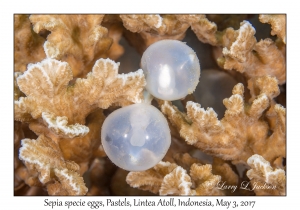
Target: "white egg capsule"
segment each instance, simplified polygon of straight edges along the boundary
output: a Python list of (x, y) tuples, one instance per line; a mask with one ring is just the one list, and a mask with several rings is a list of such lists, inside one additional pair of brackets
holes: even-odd
[(181, 41), (173, 40), (162, 40), (150, 45), (143, 54), (141, 61), (142, 68), (144, 72), (147, 81), (146, 88), (153, 96), (159, 99), (171, 101), (183, 98), (194, 91), (199, 81), (200, 75), (200, 64), (196, 54), (191, 48)]
[(130, 171), (141, 171), (146, 170), (154, 166), (163, 159), (169, 148), (171, 143), (171, 139), (170, 130), (167, 121), (163, 115), (158, 109), (151, 105), (143, 103), (139, 104), (135, 104), (118, 109), (109, 115), (104, 121), (101, 132), (101, 138), (103, 147), (110, 160), (120, 168)]

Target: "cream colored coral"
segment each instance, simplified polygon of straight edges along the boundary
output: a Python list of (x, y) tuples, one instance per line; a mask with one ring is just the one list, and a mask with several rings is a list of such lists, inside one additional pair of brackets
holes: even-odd
[(160, 35), (173, 35), (182, 34), (186, 31), (190, 24), (198, 21), (206, 15), (120, 15), (124, 25), (127, 29), (133, 32), (139, 32), (137, 33), (146, 32), (155, 32)]
[[(206, 18), (202, 18), (197, 22), (191, 23), (191, 27), (200, 41), (206, 43), (223, 48), (223, 57), (218, 58), (218, 64), (223, 68), (227, 70), (232, 70), (234, 69), (244, 74), (249, 78), (267, 75), (275, 76), (282, 85), (286, 80), (286, 71), (285, 56), (272, 40), (268, 38), (257, 42), (255, 36), (255, 28), (247, 21), (241, 22), (240, 27), (237, 31), (232, 28), (228, 28), (222, 31), (217, 31), (217, 25)], [(281, 30), (283, 26), (281, 23)], [(272, 61), (276, 60), (276, 62)]]
[[(187, 143), (196, 147), (207, 153), (220, 158), (237, 162), (246, 162), (249, 157), (254, 154), (260, 154), (272, 162), (279, 156), (285, 157), (285, 124), (283, 120), (285, 119), (285, 109), (276, 103), (273, 113), (271, 112), (274, 102), (272, 99), (279, 94), (279, 89), (277, 85), (277, 80), (273, 77), (265, 76), (255, 80), (255, 89), (258, 94), (250, 103), (246, 103), (243, 98), (244, 88), (242, 84), (237, 84), (233, 90), (233, 95), (229, 98), (224, 100), (224, 104), (227, 109), (224, 119), (218, 120), (216, 113), (210, 108), (204, 110), (201, 105), (193, 102), (187, 102), (187, 120), (176, 107), (171, 105), (171, 103), (166, 101), (162, 104), (161, 109), (171, 122), (179, 131), (181, 136)], [(270, 127), (262, 118), (263, 116), (269, 118), (268, 114), (263, 113), (268, 110), (272, 113), (277, 125)], [(281, 147), (276, 146), (276, 150), (272, 150), (272, 145), (281, 145)], [(269, 137), (268, 134), (271, 129), (273, 132)]]
[(178, 166), (172, 171), (172, 172), (168, 174), (163, 178), (161, 186), (159, 191), (159, 195), (191, 195), (191, 188), (192, 184), (190, 176), (187, 173), (182, 167)]
[(272, 15), (270, 14), (268, 15), (259, 15), (259, 20), (263, 23), (267, 23), (271, 24), (272, 29), (271, 33), (273, 36), (276, 35), (281, 38), (284, 43), (286, 43), (286, 15), (284, 14), (276, 14)]
[(129, 31), (136, 32), (149, 31), (152, 29), (156, 30), (161, 27), (162, 27), (162, 17), (159, 15), (127, 15), (123, 14), (125, 15), (120, 15), (121, 20), (122, 18), (123, 24)]
[(46, 57), (43, 47), (45, 40), (44, 38), (40, 36), (32, 30), (31, 24), (29, 20), (29, 15), (25, 15), (15, 14), (14, 17), (14, 71), (19, 72), (23, 72), (26, 70), (28, 63), (38, 62)]
[(214, 46), (218, 44), (218, 41), (216, 36), (217, 30), (217, 25), (206, 18), (202, 18), (198, 21), (193, 23), (191, 23), (191, 29), (192, 29), (199, 40), (204, 43), (208, 43)]
[(164, 15), (119, 15), (122, 20), (124, 27), (130, 31), (139, 34), (130, 34), (131, 38), (132, 45), (136, 46), (141, 53), (149, 46), (154, 43), (160, 40), (167, 39), (172, 39), (181, 40), (184, 38), (186, 31), (190, 26), (190, 24), (196, 22), (205, 17), (205, 15)]
[(39, 181), (43, 184), (47, 186), (49, 195), (84, 195), (88, 192), (82, 177), (78, 173), (79, 167), (76, 163), (72, 161), (64, 160), (64, 159), (58, 145), (48, 138), (42, 135), (36, 140), (24, 139), (21, 141), (22, 146), (20, 150), (19, 158), (23, 161), (32, 177), (38, 177)]
[(112, 39), (108, 37), (108, 30), (100, 25), (105, 15), (31, 15), (30, 20), (33, 25), (33, 30), (37, 33), (44, 30), (52, 32), (47, 36), (47, 40), (44, 45), (45, 52), (48, 58), (52, 58), (60, 60), (67, 61), (72, 67), (73, 72), (75, 76), (83, 75), (87, 70), (85, 69), (87, 65), (101, 54), (108, 50), (112, 43)]
[(89, 128), (83, 125), (81, 125), (77, 123), (73, 125), (66, 125), (68, 124), (68, 120), (67, 117), (63, 116), (64, 117), (56, 116), (51, 113), (42, 112), (42, 118), (48, 128), (58, 135), (59, 135), (63, 137), (71, 138), (78, 137), (86, 135), (89, 131)]
[(166, 162), (161, 161), (157, 165), (152, 168), (142, 172), (130, 172), (127, 176), (126, 180), (129, 185), (133, 187), (145, 190), (148, 190), (154, 193), (159, 193), (159, 195), (222, 195), (222, 192), (216, 188), (217, 183), (221, 180), (221, 177), (212, 174), (211, 171), (212, 170), (211, 165), (199, 165), (195, 163), (191, 165), (190, 172), (190, 176), (187, 171), (180, 166)]
[(159, 163), (152, 168), (149, 169), (145, 171), (137, 172), (131, 172), (127, 175), (126, 180), (128, 184), (132, 187), (137, 188), (144, 190), (147, 190), (156, 194), (158, 193), (162, 183), (164, 177), (175, 169), (177, 166), (176, 164), (168, 162), (164, 162), (160, 161)]
[(213, 174), (219, 175), (221, 176), (223, 181), (226, 181), (226, 184), (234, 186), (237, 186), (239, 181), (239, 177), (238, 174), (235, 173), (230, 165), (223, 160), (215, 157), (213, 160), (213, 166), (212, 170)]
[(184, 154), (178, 153), (174, 155), (173, 156), (173, 157), (175, 161), (177, 164), (178, 165), (179, 165), (187, 171), (189, 172), (191, 165), (195, 163), (204, 165), (205, 164), (204, 161), (202, 161), (198, 159), (193, 157), (187, 153), (182, 153)]
[(223, 195), (223, 193), (219, 188), (218, 190), (217, 185), (221, 180), (221, 176), (216, 175), (212, 174), (212, 165), (208, 164), (204, 165), (193, 164), (191, 167), (190, 171), (190, 175), (195, 184), (195, 190), (192, 190), (192, 194), (195, 195)]
[[(45, 136), (58, 144), (64, 159), (74, 161), (80, 166), (80, 170), (78, 171), (81, 175), (85, 173), (88, 169), (89, 163), (92, 157), (105, 157), (106, 155), (103, 150), (100, 146), (101, 142), (100, 135), (101, 131), (101, 127), (105, 119), (105, 117), (101, 109), (98, 109), (86, 118), (86, 127), (90, 130), (85, 136), (81, 136), (70, 138), (66, 136), (64, 137), (60, 134), (56, 134), (39, 122), (31, 122), (29, 128), (40, 135), (45, 135)], [(26, 176), (22, 176), (26, 182), (27, 179)]]
[(144, 76), (141, 70), (127, 74), (117, 74), (119, 64), (109, 59), (99, 59), (93, 67), (93, 71), (88, 74), (86, 79), (77, 79), (74, 85), (68, 84), (72, 78), (72, 72), (69, 65), (65, 62), (61, 62), (53, 59), (46, 59), (39, 63), (30, 65), (27, 71), (22, 75), (17, 78), (17, 82), (20, 89), (28, 97), (22, 97), (17, 101), (15, 101), (15, 119), (21, 121), (27, 121), (29, 113), (33, 119), (43, 119), (44, 124), (57, 134), (62, 134), (63, 137), (67, 136), (70, 138), (77, 136), (83, 135), (87, 133), (87, 128), (83, 126), (86, 116), (98, 107), (105, 109), (112, 105), (127, 105), (141, 101), (142, 94), (141, 93), (145, 84)]
[(273, 169), (268, 161), (265, 160), (262, 156), (255, 154), (248, 159), (247, 162), (251, 169), (247, 171), (247, 175), (251, 181), (253, 191), (254, 190), (256, 194), (257, 195), (285, 195), (286, 193), (286, 178), (285, 171), (281, 169)]
[[(193, 102), (187, 102), (187, 113), (180, 112), (168, 102), (159, 102), (161, 109), (169, 119), (172, 133), (172, 145), (165, 159), (171, 162), (161, 162), (151, 169), (141, 172), (130, 172), (126, 180), (131, 186), (162, 195), (232, 195), (232, 191), (217, 189), (221, 180), (232, 186), (238, 186), (239, 178), (231, 165), (239, 162), (248, 163), (251, 168), (246, 175), (250, 178), (252, 189), (255, 185), (277, 186), (275, 190), (254, 190), (257, 195), (285, 195), (286, 122), (286, 109), (279, 104), (284, 100), (284, 91), (281, 95), (277, 84), (284, 84), (286, 79), (286, 44), (285, 15), (259, 15), (260, 22), (272, 24), (272, 35), (277, 35), (278, 39), (274, 43), (270, 38), (256, 42), (255, 30), (248, 21), (243, 21), (239, 29), (237, 25), (241, 17), (226, 18), (201, 15), (147, 15), (31, 15), (29, 21), (29, 15), (15, 15), (14, 29), (15, 71), (14, 86), (15, 116), (15, 128), (15, 191), (16, 195), (45, 188), (49, 195), (83, 195), (87, 192), (82, 175), (92, 169), (91, 163), (103, 162), (105, 154), (101, 145), (100, 133), (102, 124), (106, 115), (118, 107), (140, 102), (145, 81), (141, 70), (124, 75), (118, 74), (118, 63), (112, 62), (125, 52), (119, 42), (122, 36), (137, 50), (141, 53), (151, 44), (162, 39), (183, 39), (188, 28), (192, 29), (200, 41), (220, 48), (218, 64), (226, 70), (237, 70), (243, 82), (249, 79), (248, 84), (249, 93), (244, 93), (244, 87), (241, 83), (234, 87), (232, 96), (223, 101), (227, 109), (224, 119), (218, 119), (212, 107), (204, 110), (201, 105)], [(109, 174), (103, 164), (98, 164), (102, 174), (91, 179), (92, 193), (108, 193), (109, 180), (116, 167), (105, 158), (106, 162), (113, 167)], [(188, 152), (192, 154), (197, 148), (213, 156), (214, 162), (210, 165), (187, 154), (175, 154), (179, 152)], [(115, 192), (124, 185), (116, 186)], [(18, 155), (21, 138), (22, 146)], [(236, 193), (244, 194), (239, 189)], [(48, 59), (43, 60), (47, 53)]]
[(281, 84), (285, 83), (286, 77), (286, 69), (285, 60), (284, 56), (271, 39), (267, 39), (257, 42), (254, 36), (255, 30), (251, 24), (247, 21), (243, 21), (239, 30), (236, 31), (236, 39), (228, 45), (223, 48), (223, 52), (224, 58), (219, 60), (219, 64), (225, 69), (230, 70), (234, 69), (242, 73), (244, 73), (250, 78), (260, 76), (268, 75), (275, 76), (278, 80), (280, 85)]
[(51, 139), (54, 140), (57, 138), (59, 138), (59, 146), (63, 154), (63, 157), (68, 160), (72, 160), (84, 167), (80, 169), (80, 174), (83, 174), (87, 170), (86, 165), (89, 166), (89, 163), (92, 157), (102, 157), (107, 155), (103, 151), (99, 151), (98, 147), (99, 148), (101, 144), (101, 140), (100, 136), (101, 130), (102, 125), (105, 119), (102, 109), (98, 109), (98, 110), (89, 115), (86, 120), (86, 126), (88, 127), (89, 131), (85, 136), (73, 138), (65, 138), (58, 137), (51, 135)]

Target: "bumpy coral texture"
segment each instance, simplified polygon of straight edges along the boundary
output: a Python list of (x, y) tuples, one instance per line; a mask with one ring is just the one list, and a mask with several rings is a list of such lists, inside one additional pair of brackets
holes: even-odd
[[(236, 162), (246, 162), (249, 157), (254, 154), (260, 154), (270, 161), (274, 161), (279, 156), (285, 157), (285, 109), (280, 105), (275, 103), (272, 99), (279, 94), (279, 90), (277, 81), (274, 77), (264, 76), (248, 82), (251, 89), (255, 89), (256, 93), (252, 93), (252, 99), (247, 103), (243, 99), (244, 87), (242, 84), (237, 84), (232, 91), (233, 95), (229, 98), (223, 100), (227, 110), (223, 119), (219, 120), (216, 114), (212, 108), (205, 109), (199, 104), (192, 102), (187, 102), (187, 116), (183, 115), (178, 109), (169, 102), (165, 101), (161, 106), (162, 111), (175, 126), (179, 129), (180, 135), (184, 138), (187, 143), (192, 145), (211, 155), (227, 160), (231, 160)], [(267, 122), (261, 119), (265, 118), (274, 121), (270, 127)], [(271, 129), (272, 135), (267, 134)]]
[(150, 169), (142, 172), (130, 172), (127, 176), (126, 181), (133, 187), (138, 187), (144, 190), (148, 190), (154, 193), (158, 193), (160, 195), (223, 195), (222, 191), (218, 190), (216, 187), (217, 183), (221, 180), (220, 176), (212, 174), (212, 166), (208, 164), (204, 165), (194, 163), (190, 166), (189, 173), (183, 168), (179, 166), (174, 163), (166, 162), (161, 162), (157, 164), (157, 165)]
[(114, 104), (124, 106), (134, 102), (141, 100), (141, 92), (145, 82), (142, 70), (132, 73), (118, 75), (118, 64), (108, 59), (99, 59), (94, 66), (92, 71), (88, 74), (86, 79), (77, 79), (73, 85), (68, 84), (73, 78), (71, 69), (68, 63), (48, 58), (39, 63), (31, 65), (25, 73), (17, 78), (17, 82), (20, 89), (27, 97), (21, 97), (15, 104), (15, 119), (22, 121), (29, 121), (33, 119), (39, 119), (43, 120), (44, 124), (55, 133), (64, 137), (72, 138), (76, 136), (83, 136), (89, 131), (84, 125), (86, 116), (98, 107), (104, 109)]
[(284, 43), (286, 43), (286, 16), (285, 14), (281, 14), (273, 15), (269, 14), (271, 15), (259, 15), (259, 20), (263, 23), (267, 23), (271, 24), (272, 28), (271, 34), (273, 35), (277, 35), (280, 39), (281, 38)]
[[(268, 75), (274, 76), (279, 80), (279, 84), (283, 84), (286, 79), (286, 73), (285, 58), (276, 45), (271, 39), (265, 39), (258, 42), (254, 36), (255, 30), (247, 21), (242, 22), (239, 30), (235, 32), (234, 36), (236, 37), (234, 41), (230, 45), (223, 47), (223, 52), (224, 58), (219, 61), (221, 66), (222, 64), (225, 69), (231, 70), (234, 69), (240, 72), (245, 73), (247, 77), (251, 78), (259, 76)], [(273, 62), (275, 60), (278, 62)]]
[(72, 67), (73, 72), (75, 76), (80, 75), (84, 75), (88, 70), (86, 69), (93, 59), (106, 52), (112, 43), (112, 39), (108, 37), (108, 30), (100, 25), (105, 15), (31, 15), (30, 20), (33, 25), (33, 30), (37, 33), (46, 30), (52, 32), (47, 36), (47, 40), (44, 44), (44, 49), (48, 58), (52, 58), (60, 60), (67, 61)]
[[(240, 14), (192, 14), (164, 14), (60, 15), (21, 15), (14, 15), (14, 187), (15, 195), (182, 195), (286, 195), (286, 111), (284, 107), (286, 103), (286, 15), (282, 14), (254, 15)], [(164, 39), (181, 40), (195, 50), (200, 61), (201, 71), (208, 71), (214, 69), (225, 72), (237, 82), (232, 91), (223, 101), (226, 110), (223, 117), (218, 117), (213, 107), (203, 107), (193, 94), (189, 95), (184, 99), (172, 102), (155, 99), (151, 102), (167, 117), (172, 139), (171, 145), (164, 159), (155, 166), (145, 171), (131, 172), (120, 169), (108, 159), (101, 144), (101, 128), (106, 117), (116, 109), (132, 104), (144, 102), (143, 93), (146, 84), (143, 72), (139, 67), (140, 57), (151, 44)], [(238, 189), (241, 183), (248, 183), (249, 190)], [(215, 88), (223, 88), (223, 81)], [(266, 24), (256, 25), (257, 20)], [(225, 186), (237, 186), (236, 190)], [(129, 57), (134, 55), (138, 58)]]
[(135, 34), (127, 33), (133, 40), (131, 43), (133, 45), (141, 52), (145, 51), (145, 49), (153, 43), (160, 40), (167, 39), (172, 39), (181, 40), (184, 38), (186, 31), (190, 26), (190, 24), (198, 21), (204, 18), (206, 15), (161, 15), (155, 14), (157, 15), (120, 15), (121, 20), (122, 19), (124, 27)]
[(250, 178), (252, 186), (257, 196), (258, 195), (285, 195), (286, 193), (286, 178), (285, 171), (282, 169), (275, 168), (275, 169), (272, 168), (269, 162), (265, 160), (262, 156), (258, 155), (254, 155), (249, 158), (247, 162), (251, 169), (247, 171), (247, 176)]
[[(286, 77), (285, 55), (280, 50), (276, 44), (269, 38), (267, 38), (258, 42), (255, 37), (255, 28), (247, 21), (241, 22), (239, 30), (235, 30), (231, 27), (227, 28), (222, 31), (217, 31), (217, 25), (207, 19), (202, 19), (202, 20), (191, 25), (192, 29), (200, 40), (206, 43), (223, 48), (222, 56), (218, 58), (218, 64), (223, 68), (227, 70), (233, 70), (233, 69), (245, 74), (247, 78), (251, 78), (259, 76), (268, 75), (275, 76), (281, 84), (285, 83)], [(280, 30), (284, 31), (286, 30), (282, 28), (286, 25), (281, 24)], [(280, 22), (283, 23), (284, 19)], [(276, 60), (276, 62), (272, 61)]]
[(38, 179), (41, 183), (46, 185), (50, 195), (84, 195), (88, 190), (85, 185), (82, 177), (78, 174), (79, 166), (75, 162), (71, 161), (64, 160), (57, 144), (46, 137), (42, 135), (36, 140), (23, 139), (19, 157), (25, 164), (29, 172), (30, 176), (28, 179)]
[(31, 24), (29, 20), (28, 15), (15, 15), (14, 20), (14, 34), (15, 32), (14, 41), (14, 65), (15, 71), (24, 72), (28, 64), (31, 63), (37, 62), (45, 58), (46, 56), (43, 49), (43, 44), (46, 40), (33, 31)]
[[(15, 119), (24, 122), (28, 122), (30, 129), (40, 136), (44, 135), (48, 136), (47, 140), (59, 145), (62, 151), (62, 156), (70, 160), (73, 160), (82, 165), (77, 169), (82, 175), (88, 168), (88, 163), (93, 151), (97, 150), (100, 145), (99, 135), (101, 126), (105, 118), (101, 111), (96, 110), (100, 108), (105, 109), (112, 105), (124, 106), (141, 101), (141, 92), (145, 83), (144, 77), (140, 69), (136, 73), (122, 74), (118, 74), (118, 64), (108, 59), (99, 59), (96, 63), (92, 72), (88, 74), (86, 79), (77, 79), (73, 85), (69, 85), (69, 82), (72, 78), (72, 71), (67, 63), (48, 58), (37, 64), (30, 65), (28, 70), (23, 74), (16, 74), (17, 77), (16, 82), (21, 91), (27, 96), (18, 98), (19, 94), (16, 87), (16, 98), (20, 99), (15, 101)], [(47, 188), (49, 193), (61, 187), (71, 187), (71, 183), (65, 183), (62, 185), (56, 183)], [(69, 176), (69, 171), (58, 171), (56, 175), (59, 179)], [(74, 193), (70, 191), (56, 192), (51, 194), (64, 194), (73, 195)], [(85, 125), (87, 116), (93, 112), (93, 116), (87, 118), (87, 125)], [(33, 159), (37, 158), (28, 154), (29, 158)], [(120, 88), (113, 88), (118, 84)], [(24, 150), (24, 143), (20, 150)], [(85, 194), (86, 190), (80, 193)]]

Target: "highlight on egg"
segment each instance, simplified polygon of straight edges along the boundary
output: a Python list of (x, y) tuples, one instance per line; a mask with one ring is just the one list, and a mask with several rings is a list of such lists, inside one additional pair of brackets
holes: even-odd
[(143, 103), (126, 106), (111, 113), (104, 121), (101, 132), (101, 139), (104, 150), (110, 160), (120, 168), (130, 171), (141, 171), (146, 170), (154, 166), (163, 159), (169, 148), (171, 143), (171, 136), (169, 127), (167, 121), (162, 113), (158, 109), (151, 105)]
[(159, 99), (171, 101), (181, 99), (195, 90), (200, 78), (200, 65), (199, 60), (195, 52), (183, 42), (175, 40), (161, 40), (149, 46), (143, 54), (141, 61), (142, 68), (144, 72), (147, 84), (146, 85), (146, 89), (155, 97)]

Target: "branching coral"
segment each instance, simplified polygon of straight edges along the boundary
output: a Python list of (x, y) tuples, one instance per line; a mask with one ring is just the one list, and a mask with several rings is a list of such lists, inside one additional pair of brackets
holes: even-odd
[[(254, 154), (259, 154), (263, 156), (268, 160), (272, 162), (279, 156), (285, 157), (285, 109), (271, 100), (279, 94), (279, 89), (277, 85), (277, 80), (273, 77), (266, 76), (258, 78), (249, 84), (255, 86), (255, 90), (259, 95), (253, 95), (255, 98), (251, 103), (246, 103), (243, 98), (244, 88), (242, 84), (238, 84), (234, 87), (232, 96), (228, 99), (223, 100), (227, 109), (223, 119), (218, 120), (216, 113), (210, 108), (204, 110), (199, 104), (192, 102), (187, 102), (187, 116), (183, 115), (177, 108), (166, 101), (161, 106), (162, 112), (166, 114), (171, 123), (179, 129), (180, 135), (184, 138), (186, 142), (214, 156), (227, 160), (233, 160), (236, 162), (246, 162), (249, 157)], [(263, 120), (263, 115), (268, 119), (270, 115), (275, 121), (271, 127)], [(271, 149), (274, 144), (282, 146), (277, 147), (275, 151)], [(274, 133), (268, 136), (269, 129)]]
[[(58, 145), (50, 139), (42, 135), (36, 140), (23, 139), (19, 157), (25, 164), (29, 172), (30, 176), (26, 180), (33, 180), (37, 181), (37, 179), (43, 184), (47, 186), (48, 193), (51, 195), (83, 195), (87, 193), (87, 188), (86, 188), (82, 177), (78, 174), (79, 166), (75, 162), (71, 161), (64, 160), (64, 159)], [(28, 184), (33, 183), (31, 182), (27, 181)]]
[[(191, 195), (286, 195), (286, 121), (285, 97), (286, 67), (286, 18), (285, 14), (267, 15), (223, 15), (205, 14), (187, 15), (158, 14), (70, 15), (14, 15), (14, 120), (15, 136), (14, 141), (15, 195), (98, 195)], [(234, 86), (232, 95), (221, 97), (226, 108), (225, 117), (217, 119), (216, 107), (204, 109), (201, 105), (194, 102), (196, 97), (189, 95), (184, 99), (172, 102), (153, 100), (151, 104), (162, 111), (168, 120), (172, 144), (162, 162), (145, 171), (129, 172), (120, 169), (107, 158), (101, 142), (101, 130), (103, 122), (110, 113), (118, 108), (143, 101), (143, 93), (146, 83), (142, 70), (130, 72), (133, 68), (121, 63), (129, 74), (118, 74), (119, 63), (115, 62), (123, 54), (130, 55), (129, 50), (136, 50), (141, 54), (153, 43), (165, 39), (182, 40), (196, 52), (202, 67), (212, 68), (223, 72), (231, 74), (239, 83)], [(256, 32), (260, 35), (262, 31), (256, 23), (259, 19), (262, 26), (271, 28), (263, 40), (257, 41)], [(222, 189), (221, 184), (237, 186), (245, 182), (250, 190)], [(205, 48), (218, 53), (204, 57), (197, 50), (204, 46), (205, 42)], [(127, 41), (133, 48), (122, 46)], [(216, 89), (225, 87), (218, 83)], [(204, 91), (212, 91), (208, 85)], [(278, 36), (276, 40), (270, 36)]]
[[(250, 78), (259, 76), (268, 75), (275, 76), (278, 80), (280, 84), (284, 83), (286, 79), (285, 67), (285, 58), (281, 52), (274, 43), (271, 39), (267, 39), (257, 42), (254, 36), (255, 30), (249, 23), (244, 21), (241, 25), (240, 29), (236, 33), (236, 38), (230, 45), (223, 48), (223, 52), (224, 58), (219, 60), (219, 64), (226, 69), (230, 70), (234, 69), (240, 72), (244, 73)], [(275, 60), (278, 62), (273, 62)]]
[[(145, 83), (141, 70), (126, 75), (117, 73), (118, 69), (118, 64), (108, 59), (101, 59), (97, 61), (91, 73), (89, 73), (86, 79), (77, 79), (73, 85), (68, 84), (72, 77), (72, 71), (67, 63), (48, 58), (40, 63), (30, 65), (28, 70), (17, 78), (17, 82), (19, 87), (26, 97), (21, 97), (15, 101), (15, 119), (24, 122), (29, 122), (30, 129), (34, 131), (37, 135), (45, 135), (61, 147), (62, 151), (62, 156), (70, 160), (74, 160), (83, 165), (80, 169), (81, 174), (88, 169), (87, 165), (90, 157), (93, 157), (91, 151), (95, 151), (100, 144), (99, 132), (104, 119), (102, 112), (93, 115), (87, 125), (84, 125), (86, 120), (87, 115), (99, 108), (107, 108), (112, 105), (127, 105), (141, 100), (141, 92)], [(57, 189), (58, 184), (56, 183), (47, 189), (51, 191)], [(60, 177), (67, 176), (67, 173), (59, 171), (56, 176)]]
[(45, 39), (34, 32), (31, 26), (28, 15), (14, 15), (14, 34), (15, 32), (14, 41), (14, 68), (16, 72), (24, 72), (28, 64), (31, 63), (37, 62), (45, 58), (46, 56), (43, 49), (43, 44)]
[(284, 43), (286, 43), (286, 15), (282, 14), (278, 14), (274, 15), (268, 14), (270, 15), (259, 15), (259, 20), (263, 23), (267, 23), (271, 24), (272, 28), (271, 34), (273, 35), (277, 35), (280, 39), (281, 38)]
[(212, 172), (217, 175), (220, 175), (225, 182), (229, 185), (235, 186), (237, 185), (239, 180), (239, 176), (235, 173), (230, 165), (223, 160), (215, 157), (212, 166), (213, 164)]
[[(100, 138), (99, 134), (105, 117), (103, 114), (101, 109), (99, 109), (89, 115), (86, 120), (89, 131), (86, 135), (82, 137), (71, 138), (59, 138), (59, 145), (62, 151), (64, 158), (68, 160), (72, 160), (79, 164), (83, 164), (88, 163), (92, 156), (101, 157), (101, 154), (97, 154), (100, 143)], [(53, 139), (55, 139), (54, 135), (47, 134)], [(87, 170), (87, 168), (81, 170), (82, 173)]]
[(84, 68), (95, 58), (98, 58), (101, 54), (107, 51), (112, 43), (112, 39), (108, 37), (108, 30), (100, 25), (105, 15), (31, 15), (30, 20), (33, 25), (33, 29), (37, 34), (43, 30), (47, 30), (52, 33), (47, 36), (47, 40), (44, 45), (45, 52), (48, 58), (51, 58), (66, 61), (72, 66), (72, 69), (75, 76), (82, 75), (84, 71), (88, 71)]
[(102, 59), (98, 60), (93, 68), (92, 72), (88, 74), (86, 79), (77, 79), (74, 85), (67, 85), (72, 78), (72, 72), (69, 65), (65, 62), (61, 62), (53, 59), (46, 59), (41, 62), (36, 64), (30, 65), (28, 70), (22, 75), (18, 77), (17, 82), (21, 91), (27, 95), (27, 97), (22, 97), (17, 101), (15, 101), (15, 119), (21, 121), (31, 121), (35, 119), (41, 121), (52, 131), (56, 134), (65, 137), (71, 138), (77, 136), (84, 136), (88, 131), (86, 126), (78, 124), (84, 124), (86, 116), (98, 107), (105, 109), (114, 104), (123, 106), (141, 100), (141, 92), (145, 83), (144, 77), (141, 70), (125, 75), (117, 75), (118, 64), (108, 59)]
[[(208, 19), (204, 18), (198, 21), (198, 22), (191, 24), (191, 28), (195, 33), (200, 41), (216, 46), (223, 47), (223, 56), (218, 59), (218, 63), (223, 69), (230, 70), (234, 69), (246, 75), (249, 78), (266, 75), (276, 76), (280, 84), (285, 83), (286, 77), (286, 72), (285, 57), (272, 40), (268, 38), (257, 42), (255, 36), (255, 28), (247, 21), (242, 21), (240, 27), (237, 31), (232, 28), (227, 28), (222, 31), (218, 31), (215, 23), (211, 22)], [(282, 29), (283, 26), (278, 28)], [(276, 62), (272, 61), (276, 60)]]
[(194, 163), (192, 164), (188, 175), (186, 170), (179, 166), (173, 163), (167, 162), (161, 162), (157, 164), (157, 165), (150, 169), (142, 172), (130, 172), (127, 176), (126, 181), (133, 187), (137, 187), (144, 190), (148, 190), (156, 194), (158, 193), (161, 195), (222, 195), (222, 192), (216, 188), (217, 183), (218, 183), (222, 177), (211, 174), (212, 169), (210, 164), (204, 165)]
[(172, 39), (181, 40), (184, 38), (186, 30), (190, 27), (190, 23), (195, 22), (206, 16), (204, 15), (169, 15), (120, 15), (121, 20), (122, 19), (124, 27), (130, 31), (138, 34), (140, 36), (136, 36), (132, 34), (130, 36), (134, 37), (140, 41), (142, 41), (138, 43), (133, 41), (132, 44), (136, 46), (140, 52), (143, 52), (148, 46), (157, 41), (164, 39)]
[(252, 169), (251, 169), (247, 171), (247, 175), (250, 179), (251, 181), (252, 189), (255, 191), (256, 195), (285, 195), (286, 193), (286, 180), (285, 171), (281, 169), (274, 169), (271, 167), (269, 162), (265, 160), (262, 156), (258, 155), (254, 155), (249, 158), (247, 162), (248, 164)]
[(206, 18), (201, 18), (200, 20), (191, 24), (191, 28), (194, 32), (199, 40), (204, 43), (208, 43), (212, 45), (217, 45), (218, 43), (218, 41), (215, 34), (217, 33), (217, 25), (213, 22), (210, 21)]

